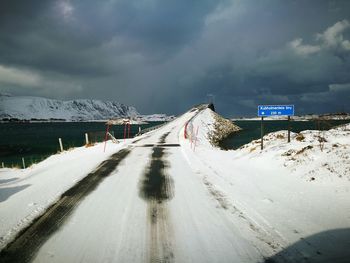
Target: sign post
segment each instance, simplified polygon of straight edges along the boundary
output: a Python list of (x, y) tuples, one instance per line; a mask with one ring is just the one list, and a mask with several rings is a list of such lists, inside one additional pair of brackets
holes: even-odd
[(258, 116), (261, 117), (261, 150), (263, 150), (263, 139), (264, 133), (263, 120), (265, 116), (288, 116), (288, 142), (290, 142), (290, 116), (294, 116), (294, 105), (259, 105), (258, 108)]
[(290, 122), (290, 116), (288, 116), (288, 143), (290, 143), (290, 129), (291, 131)]
[(261, 120), (261, 150), (263, 150), (263, 142), (264, 130), (263, 121), (264, 117), (262, 115)]

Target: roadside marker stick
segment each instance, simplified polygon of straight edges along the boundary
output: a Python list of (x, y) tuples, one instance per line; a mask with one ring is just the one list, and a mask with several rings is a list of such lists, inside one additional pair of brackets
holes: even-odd
[(63, 152), (64, 149), (63, 148), (62, 140), (60, 137), (59, 140), (60, 151)]
[(6, 168), (4, 166), (4, 162), (2, 162), (2, 168)]
[(197, 135), (198, 137), (198, 134), (199, 126), (197, 126), (195, 138), (194, 143), (194, 150), (195, 152), (196, 144), (198, 139)]
[(124, 128), (124, 142), (126, 138), (126, 135), (127, 123), (125, 123)]
[(89, 143), (88, 133), (85, 133), (85, 137), (86, 145), (90, 144)]
[(22, 157), (23, 170), (24, 169), (26, 169), (25, 162), (24, 158)]
[(192, 139), (192, 135), (191, 133), (189, 140), (190, 138), (190, 147), (192, 150), (192, 146), (193, 142)]
[(104, 152), (105, 152), (107, 140), (109, 131), (109, 124), (107, 124), (106, 133), (105, 137)]

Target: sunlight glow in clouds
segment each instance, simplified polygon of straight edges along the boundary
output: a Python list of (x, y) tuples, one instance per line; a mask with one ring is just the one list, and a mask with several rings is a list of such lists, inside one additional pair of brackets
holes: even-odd
[(72, 18), (74, 12), (74, 8), (70, 1), (71, 0), (58, 0), (57, 5), (59, 12), (63, 17), (66, 20), (68, 20)]

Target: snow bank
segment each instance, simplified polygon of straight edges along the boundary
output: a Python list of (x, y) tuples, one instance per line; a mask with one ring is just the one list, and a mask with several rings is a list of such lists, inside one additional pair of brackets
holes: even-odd
[(88, 148), (84, 147), (75, 148), (52, 156), (41, 162), (23, 170), (17, 169), (0, 169), (0, 209), (1, 213), (0, 222), (0, 250), (9, 242), (14, 238), (19, 231), (27, 226), (50, 206), (55, 203), (66, 190), (70, 188), (98, 166), (106, 158), (120, 149), (127, 146), (123, 141), (117, 144), (108, 141), (106, 147), (106, 152), (104, 152), (104, 144), (100, 143)]
[(278, 161), (293, 175), (298, 175), (302, 178), (309, 181), (320, 180), (325, 181), (341, 179), (350, 180), (350, 123), (328, 131), (319, 131), (309, 130), (298, 133), (291, 133), (291, 143), (287, 143), (287, 131), (274, 132), (264, 136), (264, 150), (260, 152), (260, 140), (256, 140), (241, 147), (238, 151), (242, 154), (250, 155), (251, 158), (258, 158), (263, 154), (269, 154), (271, 159)]
[[(238, 217), (243, 218), (241, 227), (251, 239), (255, 237), (263, 243), (258, 246), (266, 245), (271, 248), (272, 252), (298, 263), (308, 258), (313, 262), (327, 262), (327, 251), (322, 250), (324, 245), (329, 248), (331, 244), (313, 240), (309, 242), (307, 238), (323, 233), (322, 236), (326, 235), (326, 240), (337, 240), (336, 248), (340, 255), (348, 250), (349, 240), (342, 237), (334, 237), (335, 229), (350, 229), (350, 204), (349, 200), (350, 186), (350, 124), (324, 132), (312, 131), (304, 131), (299, 134), (291, 134), (291, 143), (287, 143), (287, 131), (281, 131), (269, 134), (264, 137), (264, 150), (260, 151), (260, 141), (254, 141), (236, 150), (224, 151), (213, 145), (210, 140), (210, 134), (214, 129), (214, 119), (208, 110), (203, 110), (192, 120), (194, 127), (198, 127), (199, 132), (196, 140), (196, 147), (180, 133), (179, 138), (184, 154), (193, 170), (201, 177), (204, 185), (208, 187), (208, 191), (215, 194), (217, 201)], [(299, 244), (297, 248), (291, 251), (286, 248), (295, 243)]]
[(206, 145), (207, 147), (218, 146), (219, 142), (234, 132), (241, 130), (238, 126), (234, 125), (230, 120), (226, 119), (214, 112), (209, 108), (198, 112), (197, 116), (189, 121), (186, 127), (186, 133), (191, 141), (195, 141), (196, 145), (201, 144)]

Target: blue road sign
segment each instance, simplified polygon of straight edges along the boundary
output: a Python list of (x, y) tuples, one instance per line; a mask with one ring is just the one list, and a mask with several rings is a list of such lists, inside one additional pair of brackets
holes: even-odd
[(259, 105), (258, 108), (258, 116), (264, 117), (265, 116), (294, 116), (294, 105)]

